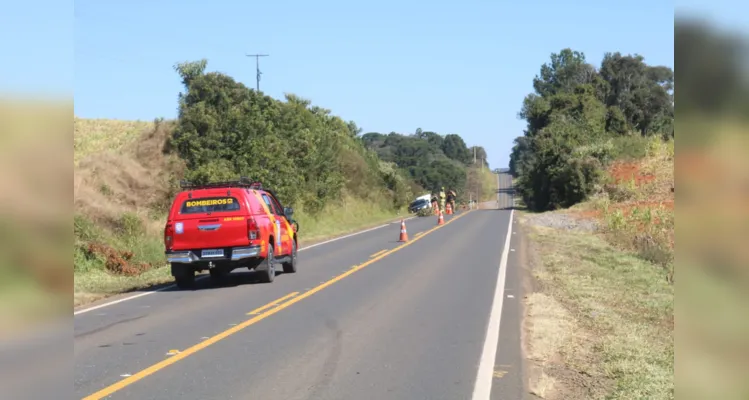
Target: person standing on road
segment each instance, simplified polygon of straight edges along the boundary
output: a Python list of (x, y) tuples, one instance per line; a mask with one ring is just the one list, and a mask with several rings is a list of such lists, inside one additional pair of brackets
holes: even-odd
[(447, 191), (447, 203), (450, 204), (453, 211), (454, 213), (455, 211), (455, 204), (456, 194), (452, 189)]
[(439, 205), (438, 196), (435, 189), (434, 191), (433, 189), (431, 196), (431, 203), (433, 211), (436, 213)]

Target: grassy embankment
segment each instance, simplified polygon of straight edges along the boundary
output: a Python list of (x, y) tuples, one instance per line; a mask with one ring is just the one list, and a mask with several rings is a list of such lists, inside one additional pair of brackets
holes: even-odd
[[(164, 262), (162, 232), (167, 208), (174, 193), (176, 182), (184, 169), (182, 161), (175, 156), (163, 153), (164, 145), (171, 131), (171, 122), (161, 122), (157, 128), (153, 122), (75, 119), (75, 243), (74, 256), (75, 271), (74, 304), (78, 306), (110, 295), (172, 280)], [(396, 212), (386, 205), (345, 196), (339, 204), (329, 204), (317, 218), (306, 215), (303, 209), (296, 209), (295, 217), (299, 222), (302, 245), (378, 224), (405, 215), (405, 211)]]
[[(571, 209), (542, 214), (520, 213), (521, 221), (529, 234), (535, 286), (527, 301), (529, 355), (534, 362), (531, 391), (543, 398), (674, 399), (674, 321), (673, 317), (674, 289), (673, 285), (674, 227), (673, 195), (674, 165), (673, 142), (664, 144), (657, 141), (631, 140), (620, 156), (624, 157), (607, 171), (610, 178), (600, 195)], [(596, 233), (569, 226), (587, 221), (597, 221), (600, 228)], [(554, 218), (564, 220), (565, 229), (552, 228), (540, 221)]]

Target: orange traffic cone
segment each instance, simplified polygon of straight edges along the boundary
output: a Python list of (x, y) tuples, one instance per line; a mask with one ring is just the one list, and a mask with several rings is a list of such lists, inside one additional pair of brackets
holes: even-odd
[(447, 203), (446, 206), (446, 214), (448, 215), (452, 215), (453, 213), (452, 208), (450, 203)]
[(444, 224), (444, 220), (442, 212), (440, 210), (439, 214), (438, 221), (437, 225), (442, 225)]
[(406, 242), (408, 241), (408, 237), (406, 227), (405, 222), (403, 219), (401, 223), (401, 228), (400, 233), (399, 242)]

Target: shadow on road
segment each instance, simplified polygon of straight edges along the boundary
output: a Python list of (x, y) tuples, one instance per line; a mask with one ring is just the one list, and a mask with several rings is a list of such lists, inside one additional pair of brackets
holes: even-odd
[[(240, 268), (220, 278), (211, 278), (208, 273), (204, 273), (197, 275), (194, 287), (187, 289), (180, 289), (175, 286), (174, 281), (132, 289), (124, 292), (117, 296), (138, 294), (140, 293), (156, 291), (168, 292), (177, 291), (192, 291), (224, 288), (229, 287), (234, 287), (242, 285), (257, 284), (263, 284), (259, 278), (260, 272), (250, 271), (245, 268)], [(278, 270), (282, 267), (277, 265), (276, 278), (285, 273)], [(80, 307), (85, 308), (96, 304), (88, 304)]]
[(527, 207), (523, 206), (510, 206), (508, 207), (503, 207), (498, 209), (501, 210), (508, 210), (523, 211), (527, 211)]
[[(260, 280), (260, 272), (253, 271), (249, 271), (242, 269), (238, 269), (224, 276), (217, 278), (212, 278), (206, 274), (204, 279), (196, 280), (194, 287), (189, 289), (180, 289), (175, 287), (164, 290), (165, 291), (192, 291), (212, 289), (217, 289), (229, 287), (234, 287), (244, 285), (263, 284)], [(284, 274), (283, 272), (276, 270), (275, 276), (278, 277)]]

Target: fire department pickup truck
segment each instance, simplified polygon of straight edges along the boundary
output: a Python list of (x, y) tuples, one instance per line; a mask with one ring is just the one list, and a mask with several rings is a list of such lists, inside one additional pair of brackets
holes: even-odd
[(165, 255), (171, 266), (171, 272), (179, 288), (189, 288), (193, 286), (196, 273), (208, 270), (212, 278), (220, 278), (235, 269), (245, 267), (259, 272), (261, 281), (273, 282), (276, 275), (276, 265), (281, 264), (284, 273), (295, 273), (297, 266), (297, 237), (298, 225), (292, 218), (293, 208), (283, 208), (274, 193), (257, 182), (252, 182), (243, 177), (238, 181), (194, 185), (188, 182), (181, 182), (182, 191), (176, 195), (170, 210), (164, 233)]

